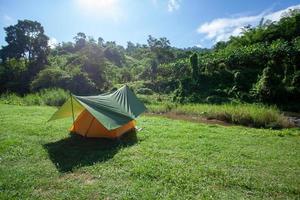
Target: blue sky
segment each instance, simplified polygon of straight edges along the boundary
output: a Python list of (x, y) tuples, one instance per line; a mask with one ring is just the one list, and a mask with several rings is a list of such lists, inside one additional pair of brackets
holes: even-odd
[(278, 20), (283, 12), (289, 8), (300, 8), (300, 0), (187, 0), (0, 0), (0, 45), (6, 45), (4, 38), (6, 34), (2, 28), (16, 23), (18, 19), (27, 19), (39, 21), (44, 26), (46, 34), (51, 38), (51, 44), (64, 41), (71, 41), (77, 32), (83, 32), (87, 35), (92, 36), (96, 39), (100, 36), (106, 41), (115, 41), (119, 44), (126, 45), (127, 41), (142, 43), (146, 43), (147, 38), (150, 34), (156, 37), (167, 37), (171, 42), (172, 46), (181, 47), (199, 46), (204, 47), (210, 47), (216, 42), (222, 40), (227, 40), (230, 35), (239, 35), (242, 26), (249, 24), (256, 25), (262, 17), (272, 20)]

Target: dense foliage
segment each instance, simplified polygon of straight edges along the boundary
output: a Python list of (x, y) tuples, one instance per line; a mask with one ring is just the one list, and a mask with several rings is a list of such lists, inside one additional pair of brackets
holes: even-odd
[(182, 102), (203, 102), (216, 103), (237, 99), (248, 102), (253, 102), (257, 101), (282, 106), (286, 109), (299, 110), (300, 88), (299, 89), (300, 57), (300, 16), (299, 11), (295, 10), (287, 13), (278, 22), (262, 21), (258, 27), (253, 28), (249, 26), (245, 27), (243, 34), (236, 37), (231, 37), (228, 42), (221, 42), (217, 43), (212, 51), (204, 54), (198, 54), (198, 59), (195, 59), (195, 55), (190, 57), (190, 65), (192, 68), (192, 74), (181, 78), (176, 93), (175, 98)]
[(25, 94), (31, 92), (36, 92), (48, 88), (61, 88), (80, 95), (94, 94), (112, 89), (120, 84), (128, 83), (137, 93), (150, 95), (154, 93), (167, 94), (175, 101), (183, 103), (190, 102), (220, 103), (235, 100), (246, 102), (260, 102), (277, 105), (290, 110), (299, 111), (300, 87), (300, 14), (297, 9), (284, 14), (279, 22), (263, 21), (256, 27), (247, 26), (240, 36), (232, 37), (226, 42), (219, 42), (211, 49), (190, 48), (186, 49), (179, 49), (172, 46), (167, 38), (155, 38), (150, 35), (146, 44), (135, 44), (129, 41), (126, 48), (117, 44), (113, 41), (105, 41), (100, 37), (96, 40), (81, 32), (76, 35), (73, 42), (63, 42), (51, 50), (47, 44), (48, 40), (40, 23), (28, 20), (20, 21), (15, 25), (5, 28), (7, 45), (2, 47), (1, 52), (0, 77), (1, 93), (9, 91)]

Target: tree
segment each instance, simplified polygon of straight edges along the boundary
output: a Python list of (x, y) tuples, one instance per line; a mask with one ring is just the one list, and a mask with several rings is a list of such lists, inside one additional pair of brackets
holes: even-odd
[(199, 71), (198, 66), (198, 57), (197, 53), (194, 53), (190, 58), (190, 64), (192, 68), (192, 75), (194, 80), (196, 81), (198, 77), (199, 73), (197, 72)]
[(120, 67), (122, 67), (125, 62), (124, 49), (122, 47), (115, 45), (117, 44), (113, 41), (107, 41), (105, 47), (106, 45), (104, 52), (105, 57), (116, 65)]
[(27, 67), (26, 63), (24, 59), (20, 59), (18, 60), (13, 58), (8, 60), (4, 63), (5, 64), (0, 65), (0, 83), (1, 87), (0, 88), (0, 92), (5, 92), (6, 90), (21, 93), (26, 93), (28, 89), (26, 84), (24, 84), (26, 77), (23, 75), (26, 73)]
[(96, 86), (93, 81), (89, 78), (87, 73), (83, 72), (78, 69), (75, 69), (72, 73), (72, 79), (69, 86), (70, 91), (78, 95), (88, 95), (95, 94), (96, 90), (97, 92)]
[(151, 72), (150, 76), (151, 74), (151, 79), (152, 81), (156, 78), (158, 65), (157, 61), (154, 59), (152, 59), (150, 65), (150, 74)]
[(300, 71), (297, 71), (294, 76), (292, 80), (292, 86), (298, 89), (299, 91), (300, 89)]
[(19, 20), (17, 24), (9, 26), (4, 29), (6, 33), (5, 39), (8, 45), (3, 47), (1, 51), (1, 58), (3, 63), (8, 67), (6, 71), (8, 76), (8, 74), (15, 69), (12, 69), (10, 60), (15, 59), (14, 63), (25, 62), (25, 68), (22, 72), (21, 78), (16, 78), (16, 80), (11, 80), (21, 86), (21, 88), (14, 88), (10, 87), (6, 88), (14, 91), (18, 91), (23, 93), (29, 90), (29, 85), (37, 73), (43, 69), (48, 62), (47, 57), (49, 53), (50, 49), (48, 43), (49, 38), (44, 34), (44, 29), (40, 23), (35, 21), (25, 20)]
[(174, 57), (174, 55), (172, 51), (171, 50), (170, 41), (166, 38), (164, 37), (157, 39), (149, 35), (147, 42), (148, 42), (148, 45), (151, 51), (156, 57), (157, 61), (160, 63), (165, 63), (171, 61)]
[(279, 101), (278, 97), (280, 93), (281, 85), (281, 81), (277, 74), (275, 74), (271, 67), (268, 67), (264, 69), (262, 74), (258, 82), (256, 83), (255, 88), (255, 93), (261, 101), (269, 103), (273, 103), (277, 101)]
[(104, 56), (103, 49), (98, 46), (97, 44), (91, 43), (86, 43), (85, 47), (72, 56), (67, 58), (67, 63), (65, 67), (67, 71), (71, 71), (75, 68), (77, 68), (82, 72), (84, 72), (93, 83), (98, 90), (101, 90), (107, 87), (108, 83), (106, 79), (105, 68), (105, 60)]
[(130, 41), (127, 42), (127, 46), (126, 50), (129, 55), (131, 55), (134, 51), (136, 48), (134, 44), (135, 43), (133, 43)]
[(225, 48), (227, 44), (227, 43), (223, 41), (221, 41), (217, 42), (214, 46), (213, 49), (217, 51)]
[(87, 38), (85, 34), (83, 32), (79, 32), (74, 38), (75, 42), (75, 49), (78, 50), (79, 50), (85, 46), (86, 42), (86, 38)]
[(119, 72), (119, 81), (122, 83), (126, 83), (132, 81), (132, 73), (129, 73), (131, 72), (127, 69), (129, 68), (121, 68)]
[(37, 91), (46, 88), (54, 88), (52, 87), (59, 88), (68, 89), (68, 85), (70, 84), (71, 80), (72, 77), (65, 71), (59, 68), (55, 67), (49, 67), (39, 72), (36, 77), (32, 82), (31, 85), (31, 90), (33, 91)]
[(104, 39), (102, 37), (98, 37), (98, 44), (100, 47), (104, 47)]
[(44, 29), (42, 25), (38, 22), (29, 20), (18, 20), (18, 22), (16, 25), (12, 25), (4, 28), (6, 35), (5, 39), (8, 44), (7, 46), (4, 46), (1, 52), (1, 57), (4, 62), (10, 58), (20, 59), (21, 58), (25, 58), (29, 60), (29, 62), (38, 62), (38, 64), (47, 64), (47, 56), (49, 52), (49, 48), (48, 43), (49, 38), (44, 33)]
[(74, 53), (75, 49), (74, 48), (74, 44), (71, 42), (62, 42), (62, 44), (59, 44), (55, 49), (55, 51), (56, 49), (59, 55), (71, 53)]

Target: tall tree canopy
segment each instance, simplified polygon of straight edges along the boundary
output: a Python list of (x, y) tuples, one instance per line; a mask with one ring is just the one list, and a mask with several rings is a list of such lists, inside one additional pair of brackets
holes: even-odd
[(172, 51), (171, 50), (170, 42), (167, 38), (163, 37), (158, 39), (153, 37), (150, 34), (147, 41), (150, 49), (152, 53), (153, 52), (156, 57), (157, 61), (160, 63), (165, 63), (171, 61), (174, 57), (174, 55)]
[[(42, 25), (38, 22), (29, 20), (19, 20), (17, 24), (9, 26), (4, 29), (6, 33), (5, 39), (8, 45), (2, 47), (1, 52), (0, 51), (3, 66), (1, 68), (0, 78), (4, 80), (9, 79), (3, 84), (3, 88), (0, 90), (11, 90), (21, 92), (25, 92), (29, 90), (29, 85), (35, 76), (40, 70), (44, 68), (47, 63), (47, 59), (50, 49), (48, 42), (49, 38), (44, 33), (44, 29)], [(7, 75), (14, 69), (19, 69), (18, 65), (22, 64), (22, 70), (13, 76)], [(11, 86), (13, 85), (18, 85), (18, 87)], [(14, 84), (8, 84), (9, 82)]]
[(4, 29), (6, 33), (5, 41), (9, 44), (3, 47), (1, 51), (1, 57), (3, 61), (12, 58), (21, 59), (19, 58), (24, 58), (29, 60), (29, 62), (36, 61), (45, 64), (47, 60), (47, 56), (49, 52), (49, 48), (48, 43), (49, 38), (44, 33), (44, 29), (42, 25), (38, 22), (29, 20), (19, 20), (17, 24), (9, 26)]

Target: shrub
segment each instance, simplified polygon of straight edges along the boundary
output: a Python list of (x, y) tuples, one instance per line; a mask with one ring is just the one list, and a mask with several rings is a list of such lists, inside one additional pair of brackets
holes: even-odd
[(25, 106), (34, 105), (41, 105), (58, 106), (62, 105), (69, 97), (69, 93), (62, 89), (44, 89), (39, 92), (28, 94), (22, 97), (14, 93), (5, 93), (1, 95), (0, 100), (1, 103), (16, 105), (27, 105)]
[(37, 91), (41, 89), (47, 88), (51, 88), (56, 87), (67, 89), (67, 87), (71, 80), (71, 76), (65, 71), (59, 68), (49, 67), (39, 72), (38, 74), (32, 82), (31, 85), (31, 90), (33, 91)]
[(229, 98), (228, 100), (227, 98), (213, 95), (214, 96), (208, 96), (205, 100), (205, 102), (215, 104), (219, 104), (227, 102), (229, 102)]
[(39, 93), (34, 93), (32, 94), (28, 94), (23, 97), (23, 104), (26, 105), (45, 105), (42, 98), (41, 97)]
[(143, 95), (138, 95), (139, 100), (143, 102), (145, 104), (150, 104), (153, 102), (147, 97), (149, 96)]
[(69, 90), (76, 94), (81, 95), (87, 95), (95, 93), (97, 90), (95, 83), (91, 80), (86, 72), (82, 72), (81, 70), (77, 68), (73, 69), (73, 71), (69, 73), (59, 68), (51, 67), (49, 67), (39, 72), (35, 79), (32, 81), (31, 86), (31, 90), (33, 91), (37, 91), (48, 88), (61, 88), (67, 90)]
[(14, 93), (10, 93), (6, 92), (7, 93), (3, 93), (0, 98), (0, 102), (5, 104), (20, 105), (24, 105), (23, 103), (23, 99), (21, 97)]
[(151, 89), (147, 88), (140, 88), (136, 90), (138, 91), (137, 92), (138, 94), (151, 95), (153, 94), (153, 91)]
[(61, 89), (45, 89), (41, 91), (40, 90), (40, 95), (42, 100), (45, 105), (54, 106), (60, 106), (71, 96), (65, 90)]
[(90, 95), (97, 92), (97, 89), (95, 84), (88, 76), (88, 74), (77, 69), (72, 72), (72, 80), (69, 85), (68, 89), (74, 93), (78, 95)]
[(271, 67), (268, 67), (264, 69), (262, 75), (259, 80), (254, 87), (254, 93), (261, 101), (270, 103), (274, 101), (280, 92), (279, 92), (281, 88), (281, 81), (277, 75), (273, 70)]
[(13, 58), (8, 60), (4, 63), (4, 62), (0, 64), (0, 86), (1, 84), (0, 91), (1, 93), (7, 91), (11, 91), (15, 92), (22, 93), (28, 92), (29, 77), (28, 68), (28, 63), (23, 59), (17, 59)]

